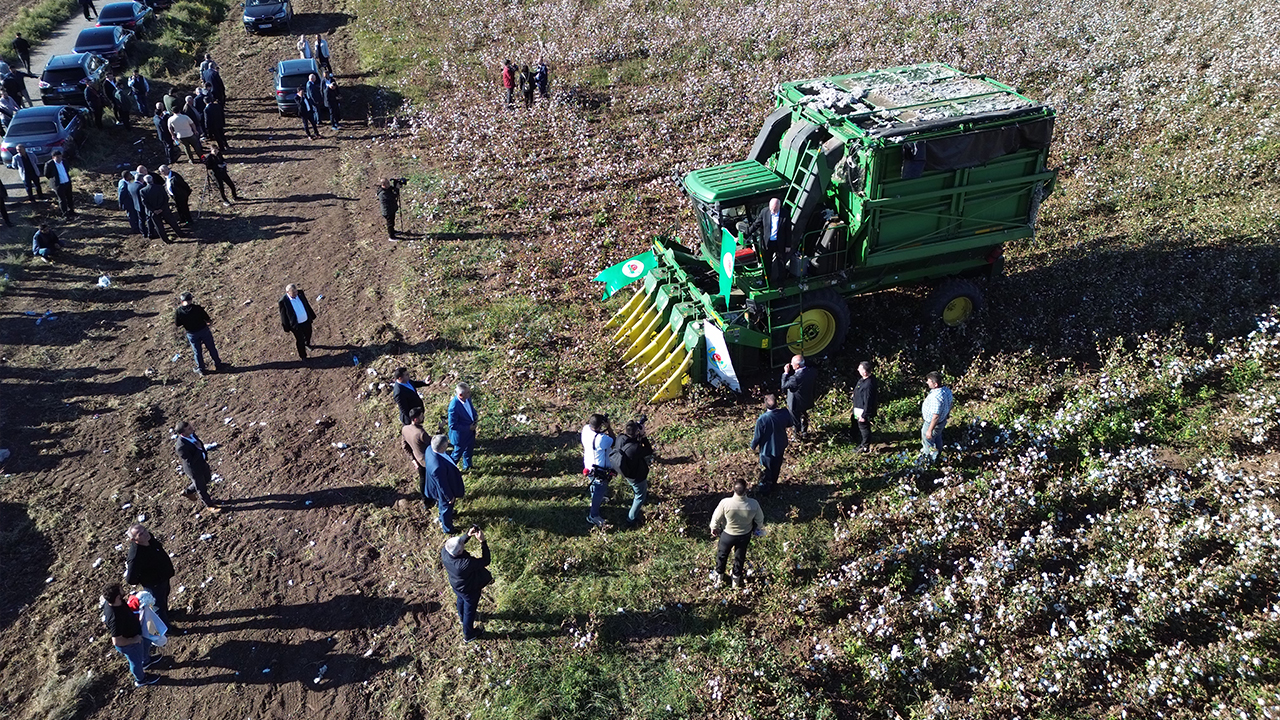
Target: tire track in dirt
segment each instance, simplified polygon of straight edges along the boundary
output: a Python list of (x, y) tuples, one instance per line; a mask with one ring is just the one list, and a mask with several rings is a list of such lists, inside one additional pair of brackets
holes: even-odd
[[(369, 695), (361, 686), (411, 659), (364, 653), (386, 632), (411, 632), (430, 638), (457, 631), (439, 605), (440, 579), (414, 572), (428, 526), (419, 508), (397, 509), (394, 504), (410, 487), (389, 488), (382, 459), (354, 441), (371, 421), (358, 396), (368, 376), (350, 360), (386, 324), (398, 324), (388, 293), (419, 260), (413, 251), (370, 234), (378, 215), (372, 193), (347, 194), (341, 165), (369, 169), (389, 160), (370, 148), (380, 131), (351, 124), (340, 139), (305, 140), (298, 120), (276, 118), (263, 68), (292, 55), (293, 37), (245, 38), (233, 11), (216, 48), (230, 93), (231, 172), (251, 201), (225, 211), (219, 204), (198, 201), (204, 178), (185, 162), (174, 166), (197, 190), (199, 243), (154, 244), (120, 233), (123, 215), (98, 208), (75, 229), (78, 259), (35, 269), (6, 298), (0, 326), (5, 361), (0, 378), (6, 398), (17, 399), (0, 428), (22, 457), (12, 461), (0, 498), (25, 503), (54, 548), (53, 581), (2, 637), (5, 644), (65, 647), (64, 652), (29, 663), (0, 658), (5, 704), (26, 702), (51, 674), (105, 673), (107, 680), (95, 690), (99, 713), (157, 717), (276, 716), (319, 711), (326, 717), (365, 717)], [(123, 561), (120, 532), (142, 514), (176, 555), (175, 607), (191, 606), (195, 615), (175, 621), (193, 632), (174, 638), (174, 665), (160, 668), (166, 683), (142, 693), (124, 692), (123, 665), (107, 647), (93, 613), (97, 591)], [(244, 500), (220, 517), (193, 516), (182, 497), (169, 429), (181, 418), (194, 420), (203, 439), (221, 444), (209, 457), (222, 480), (214, 485), (214, 496)], [(219, 349), (236, 371), (201, 379), (189, 373), (189, 352), (170, 323), (176, 294), (190, 288), (213, 316)], [(308, 368), (297, 364), (290, 337), (280, 331), (274, 303), (290, 280), (306, 289), (318, 313), (316, 343), (323, 347)], [(339, 79), (358, 70), (348, 26), (331, 38)], [(36, 334), (24, 324), (45, 304), (60, 316)], [(309, 4), (327, 24), (342, 16), (340, 3)], [(100, 292), (92, 285), (103, 268), (113, 276), (113, 287)], [(377, 417), (391, 437), (393, 412), (389, 407)], [(319, 688), (311, 682), (322, 663), (330, 667)], [(158, 147), (152, 139), (143, 146), (153, 162)], [(390, 473), (403, 476), (397, 456)]]

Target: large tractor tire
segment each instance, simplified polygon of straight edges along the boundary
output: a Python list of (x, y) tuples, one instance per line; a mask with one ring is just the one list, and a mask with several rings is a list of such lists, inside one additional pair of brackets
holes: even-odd
[(775, 321), (775, 325), (795, 322), (798, 314), (801, 323), (787, 329), (786, 343), (791, 351), (809, 356), (820, 355), (825, 352), (838, 350), (844, 344), (851, 322), (851, 313), (844, 298), (832, 288), (825, 288), (804, 296), (803, 303), (799, 311), (791, 310), (786, 316)]
[(942, 282), (925, 304), (925, 315), (931, 321), (940, 321), (948, 327), (962, 326), (984, 308), (984, 296), (979, 286), (971, 280), (954, 278)]

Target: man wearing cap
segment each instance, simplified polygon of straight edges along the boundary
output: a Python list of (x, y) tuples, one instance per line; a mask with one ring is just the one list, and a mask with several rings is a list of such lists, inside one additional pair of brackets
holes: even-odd
[(195, 373), (205, 375), (207, 371), (202, 348), (207, 348), (218, 372), (225, 371), (228, 366), (221, 361), (210, 328), (212, 320), (203, 308), (193, 302), (195, 296), (190, 292), (183, 292), (180, 297), (180, 305), (175, 314), (175, 325), (180, 326), (185, 330), (187, 339), (193, 352), (196, 363)]
[[(484, 587), (492, 583), (493, 577), (487, 567), (490, 562), (490, 552), (482, 530), (473, 526), (466, 534), (454, 537), (445, 542), (441, 552), (441, 559), (447, 573), (449, 582), (457, 597), (456, 607), (462, 624), (464, 641), (468, 643), (480, 637), (481, 631), (474, 627), (477, 607)], [(481, 542), (481, 555), (478, 559), (466, 552), (465, 545), (472, 536)]]

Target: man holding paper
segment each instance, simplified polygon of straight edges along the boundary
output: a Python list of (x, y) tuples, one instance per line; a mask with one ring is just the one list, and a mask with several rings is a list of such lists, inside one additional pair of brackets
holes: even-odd
[(855, 387), (853, 395), (853, 401), (852, 422), (856, 424), (860, 437), (860, 442), (856, 451), (863, 453), (870, 452), (871, 432), (871, 425), (878, 408), (878, 381), (871, 372), (871, 363), (867, 361), (861, 361), (857, 368), (860, 378)]

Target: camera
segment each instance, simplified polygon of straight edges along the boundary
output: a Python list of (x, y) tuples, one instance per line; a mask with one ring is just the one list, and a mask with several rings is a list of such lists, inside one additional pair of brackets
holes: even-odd
[(405, 178), (390, 178), (391, 184), (396, 187), (401, 187), (407, 184), (409, 178)]

